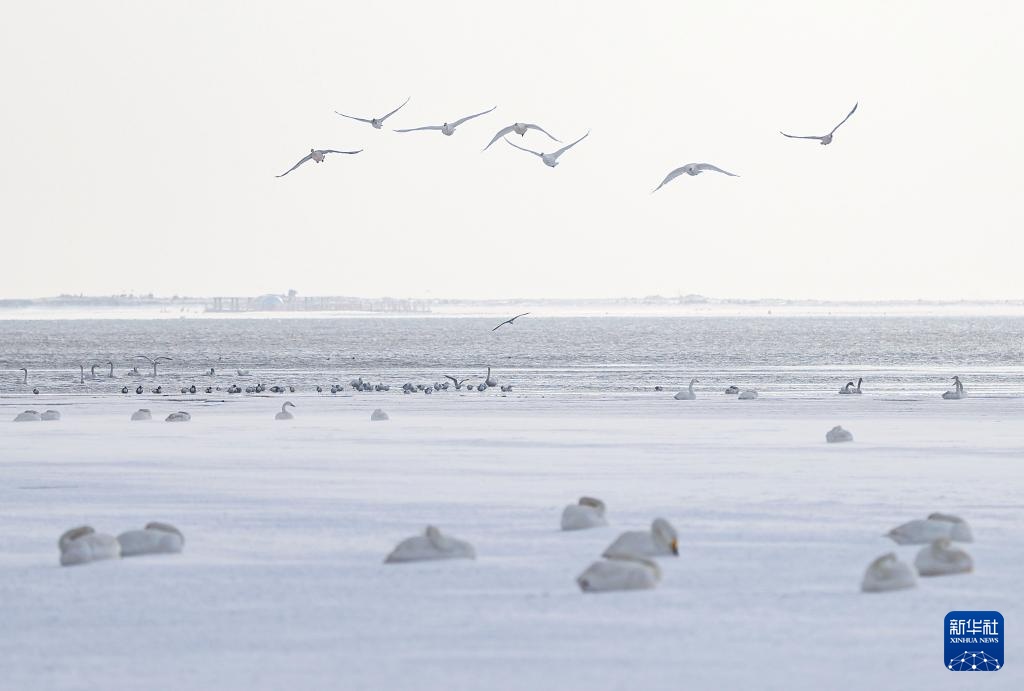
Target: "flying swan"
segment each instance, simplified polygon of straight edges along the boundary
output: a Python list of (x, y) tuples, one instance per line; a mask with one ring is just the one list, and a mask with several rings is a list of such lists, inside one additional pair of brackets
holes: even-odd
[(547, 153), (539, 152), (517, 145), (505, 138), (504, 141), (511, 146), (539, 157), (546, 166), (553, 168), (558, 165), (558, 158), (564, 153), (588, 137), (590, 132), (588, 131), (585, 135), (577, 140), (559, 149), (552, 153)]
[(820, 140), (820, 145), (827, 145), (832, 142), (833, 136), (837, 129), (849, 119), (856, 110), (859, 103), (858, 101), (845, 118), (831, 130), (828, 134), (820, 136), (799, 136), (787, 134), (784, 132), (779, 132), (784, 136), (790, 138), (815, 139)]
[(331, 150), (320, 150), (310, 149), (310, 153), (301, 159), (293, 166), (283, 173), (274, 177), (280, 178), (285, 176), (308, 161), (312, 160), (318, 163), (322, 163), (325, 159), (326, 155), (330, 153), (345, 154), (359, 154), (362, 150), (349, 151)]
[(488, 110), (461, 118), (452, 122), (445, 122), (441, 125), (435, 125), (404, 129), (397, 129), (393, 131), (403, 133), (408, 132), (428, 130), (440, 130), (446, 136), (450, 136), (455, 133), (456, 128), (467, 121), (481, 116), (491, 112), (497, 107), (495, 106)]
[(513, 133), (524, 136), (528, 129), (534, 129), (541, 132), (554, 141), (561, 143), (561, 141), (539, 126), (535, 124), (516, 122), (498, 131), (482, 151), (485, 151), (499, 139)]
[(660, 189), (665, 185), (681, 175), (686, 174), (692, 176), (696, 176), (701, 174), (706, 171), (712, 171), (721, 173), (728, 176), (739, 177), (738, 175), (729, 172), (708, 163), (689, 163), (671, 171), (657, 187), (652, 190), (652, 194)]
[(370, 124), (375, 129), (381, 129), (384, 122), (407, 104), (411, 97), (409, 97), (399, 106), (393, 110), (382, 116), (367, 119), (349, 115), (335, 111), (335, 114), (347, 118)]

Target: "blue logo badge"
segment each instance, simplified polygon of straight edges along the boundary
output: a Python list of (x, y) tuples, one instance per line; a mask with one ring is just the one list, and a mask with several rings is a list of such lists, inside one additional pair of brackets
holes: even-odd
[(952, 671), (996, 671), (1002, 668), (1004, 661), (1004, 618), (998, 611), (952, 611), (946, 615), (944, 624), (945, 646), (945, 666)]

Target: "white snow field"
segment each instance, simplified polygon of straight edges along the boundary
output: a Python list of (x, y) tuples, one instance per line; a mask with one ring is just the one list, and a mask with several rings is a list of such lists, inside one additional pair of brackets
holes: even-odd
[[(276, 422), (279, 397), (205, 402), (145, 396), (124, 398), (24, 397), (0, 399), (0, 688), (16, 690), (509, 689), (1021, 689), (1024, 684), (1024, 398), (979, 398), (956, 401), (834, 396), (813, 400), (774, 399), (769, 391), (753, 402), (709, 393), (695, 401), (674, 401), (671, 393), (583, 398), (455, 394), (404, 396), (392, 393), (333, 397), (293, 396), (295, 421)], [(916, 588), (878, 595), (858, 590), (868, 562), (890, 550), (911, 564), (920, 546), (899, 546), (881, 536), (893, 526), (935, 511), (957, 514), (969, 521), (976, 541), (962, 544), (976, 562), (972, 574), (920, 579)], [(583, 595), (574, 580), (622, 530), (644, 528), (661, 515), (679, 530), (680, 557), (660, 559), (664, 579), (655, 590)], [(184, 552), (59, 567), (57, 537), (80, 523), (113, 535), (156, 520), (175, 524), (186, 536)], [(950, 610), (999, 610), (1008, 629), (1005, 668), (975, 680), (944, 668), (942, 617)], [(477, 559), (386, 565), (382, 560), (397, 543), (430, 523), (476, 547)], [(606, 501), (609, 528), (560, 532), (561, 509), (583, 494)], [(9, 423), (27, 407), (60, 409), (60, 422)], [(854, 443), (826, 444), (825, 433), (839, 423), (854, 433)], [(192, 413), (191, 423), (167, 424), (162, 418), (179, 409)], [(128, 421), (139, 405), (153, 409), (153, 421)], [(369, 421), (377, 406), (391, 414), (387, 422)]]

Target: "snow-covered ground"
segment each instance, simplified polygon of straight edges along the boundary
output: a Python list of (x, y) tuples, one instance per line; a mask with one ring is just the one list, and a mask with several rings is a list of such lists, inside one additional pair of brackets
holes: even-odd
[[(559, 689), (960, 689), (981, 684), (943, 667), (943, 616), (950, 610), (1000, 610), (1008, 630), (1006, 668), (984, 677), (985, 688), (1024, 688), (1024, 597), (1024, 399), (900, 400), (834, 396), (818, 400), (738, 400), (708, 393), (696, 401), (674, 401), (671, 393), (579, 399), (455, 394), (404, 396), (392, 393), (298, 398), (293, 422), (274, 422), (282, 398), (179, 403), (168, 397), (0, 399), (0, 689)], [(864, 569), (873, 558), (892, 549), (909, 562), (918, 548), (897, 546), (880, 536), (894, 525), (938, 510), (959, 514), (973, 525), (975, 574), (921, 580), (915, 590), (869, 595), (858, 591)], [(653, 591), (583, 595), (573, 580), (621, 530), (643, 528), (656, 516), (668, 517), (680, 532), (680, 557), (662, 560), (663, 582)], [(176, 524), (187, 537), (182, 555), (134, 558), (69, 568), (58, 567), (57, 536), (83, 522), (114, 534), (154, 519)], [(381, 562), (398, 540), (420, 532), (428, 522), (475, 544), (477, 560), (390, 565)], [(611, 527), (573, 533), (558, 531), (559, 511), (585, 493), (607, 502)], [(61, 422), (8, 423), (19, 410), (60, 408)], [(826, 445), (824, 433), (837, 423), (854, 432), (854, 444)], [(162, 417), (179, 408), (193, 413), (191, 423), (165, 424)], [(153, 422), (131, 423), (128, 415), (139, 406), (153, 408)], [(369, 422), (376, 406), (392, 415), (388, 422)]]

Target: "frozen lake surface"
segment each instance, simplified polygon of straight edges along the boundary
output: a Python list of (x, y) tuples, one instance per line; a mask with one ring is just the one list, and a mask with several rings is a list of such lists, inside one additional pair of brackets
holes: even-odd
[[(949, 610), (1000, 610), (1009, 626), (1005, 669), (985, 676), (986, 688), (1024, 688), (1021, 576), (1024, 563), (1024, 399), (1011, 396), (1009, 374), (985, 397), (943, 402), (941, 380), (928, 395), (867, 394), (857, 397), (766, 392), (758, 401), (738, 401), (719, 392), (728, 382), (711, 379), (696, 401), (674, 401), (672, 391), (484, 394), (441, 392), (434, 396), (346, 392), (343, 396), (288, 395), (297, 405), (294, 422), (273, 421), (283, 397), (178, 397), (48, 394), (0, 398), (0, 688), (11, 689), (681, 689), (960, 689), (977, 683), (943, 668), (943, 617)], [(858, 591), (866, 564), (888, 550), (911, 562), (917, 550), (880, 537), (891, 527), (934, 511), (961, 514), (973, 527), (974, 574), (920, 580), (915, 590), (869, 595)], [(583, 595), (573, 581), (621, 530), (643, 529), (656, 515), (670, 519), (680, 533), (680, 557), (662, 559), (663, 582), (653, 591)], [(186, 535), (185, 553), (60, 568), (56, 537), (82, 522), (114, 535), (154, 519), (176, 524)], [(381, 562), (399, 540), (420, 532), (428, 522), (475, 545), (477, 560), (390, 565)], [(607, 502), (610, 527), (570, 534), (558, 531), (559, 511), (585, 493)], [(7, 421), (28, 406), (60, 409), (63, 421), (13, 424)], [(854, 432), (852, 444), (826, 445), (824, 433), (837, 423)], [(161, 419), (172, 410), (190, 410), (192, 422), (171, 425)], [(128, 422), (137, 407), (153, 408), (153, 422)], [(368, 421), (376, 406), (392, 415), (389, 422)]]

